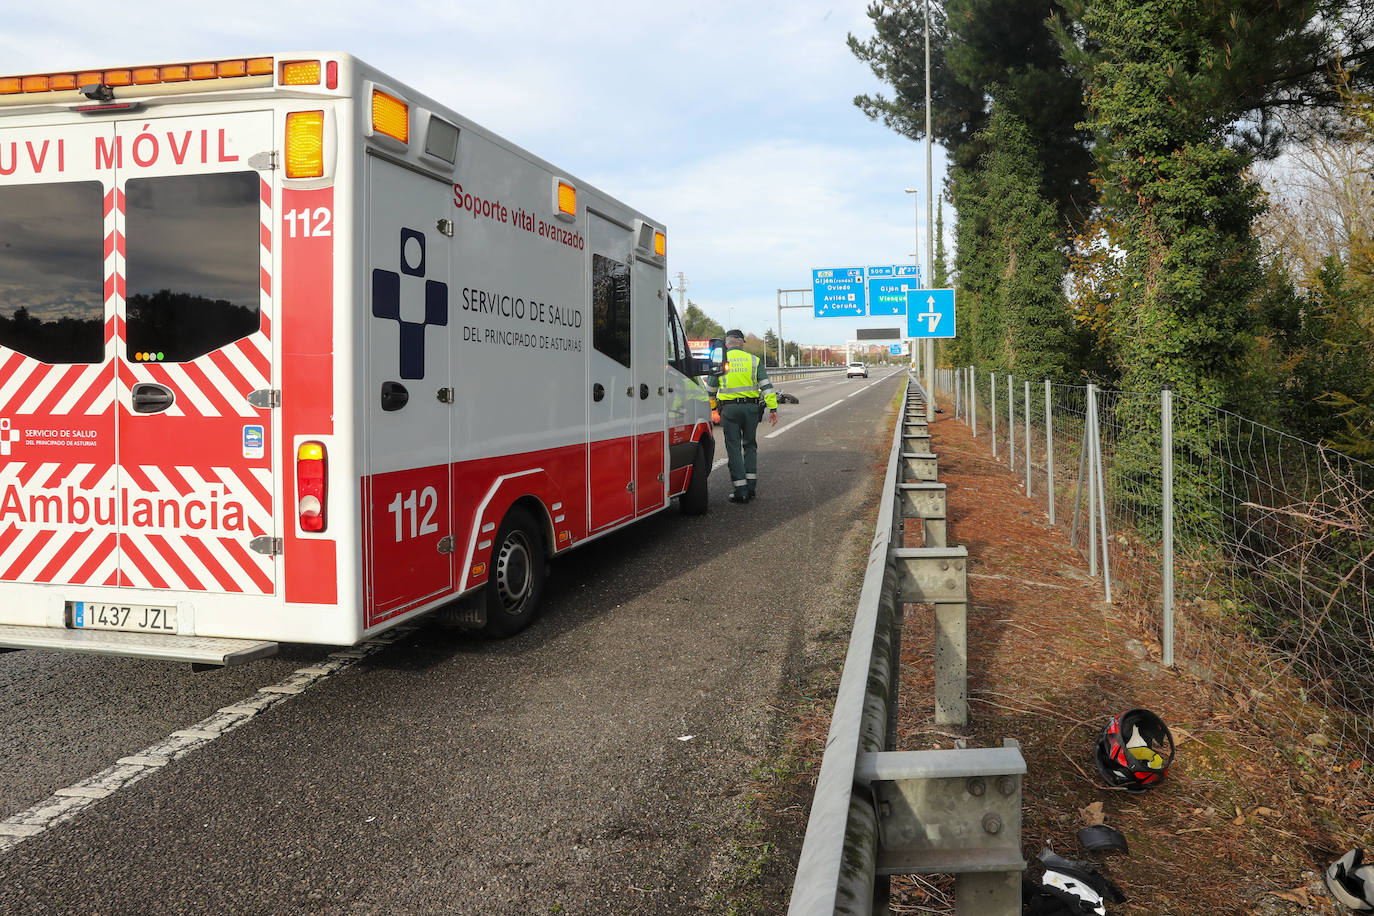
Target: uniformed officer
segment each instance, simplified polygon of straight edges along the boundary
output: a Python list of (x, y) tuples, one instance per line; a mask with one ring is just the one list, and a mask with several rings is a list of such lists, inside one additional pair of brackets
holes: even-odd
[(761, 359), (743, 349), (745, 338), (741, 330), (733, 329), (726, 332), (725, 372), (719, 379), (711, 378), (707, 383), (713, 411), (719, 410), (733, 491), (728, 498), (733, 503), (742, 504), (754, 499), (757, 483), (757, 453), (756, 430), (763, 414), (759, 407), (761, 399), (767, 405), (770, 425), (777, 425), (777, 397)]

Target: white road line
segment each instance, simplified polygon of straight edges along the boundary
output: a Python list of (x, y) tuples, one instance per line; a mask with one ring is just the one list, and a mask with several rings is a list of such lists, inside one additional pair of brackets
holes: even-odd
[(775, 430), (767, 434), (764, 438), (771, 439), (808, 420), (840, 404), (846, 398), (842, 398), (834, 402)]
[(115, 764), (70, 786), (56, 790), (52, 795), (27, 809), (0, 821), (0, 854), (64, 821), (68, 820), (122, 788), (138, 782), (175, 760), (185, 756), (244, 724), (266, 709), (285, 702), (322, 680), (346, 669), (412, 631), (415, 626), (401, 625), (359, 645), (332, 653), (328, 658), (310, 667), (299, 669), (280, 682), (259, 689), (255, 695), (220, 709), (210, 716), (136, 753), (119, 758)]

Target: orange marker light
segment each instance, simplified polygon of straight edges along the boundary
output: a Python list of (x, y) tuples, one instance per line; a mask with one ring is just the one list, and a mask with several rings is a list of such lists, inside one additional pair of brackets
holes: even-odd
[(133, 83), (137, 85), (153, 84), (160, 81), (160, 73), (158, 68), (154, 67), (145, 67), (141, 68), (135, 68), (132, 72)]
[(247, 72), (247, 65), (245, 61), (241, 60), (219, 62), (217, 66), (218, 73), (221, 78), (243, 77)]
[(61, 74), (50, 77), (50, 88), (53, 90), (69, 90), (77, 88), (77, 82), (75, 74)]
[(172, 66), (166, 66), (161, 68), (161, 79), (165, 82), (175, 82), (187, 80), (189, 77), (189, 68), (185, 65), (176, 65)]
[(270, 56), (259, 58), (249, 59), (246, 64), (248, 75), (267, 75), (272, 73), (274, 69), (273, 60)]
[(558, 182), (558, 210), (562, 213), (575, 216), (577, 207), (577, 191), (572, 185), (562, 181)]
[(372, 95), (372, 124), (374, 132), (381, 133), (408, 144), (409, 130), (409, 118), (408, 105), (403, 101), (380, 90), (374, 89)]
[(190, 65), (190, 79), (197, 80), (213, 79), (218, 76), (217, 65), (213, 63), (198, 63)]
[(654, 236), (654, 252), (659, 256), (666, 256), (666, 237), (663, 232), (655, 231)]
[(285, 130), (286, 162), (286, 178), (309, 178), (322, 177), (324, 173), (323, 153), (324, 111), (318, 110), (287, 113)]
[(113, 87), (118, 86), (126, 86), (132, 84), (132, 75), (130, 70), (125, 69), (123, 70), (111, 70), (105, 72), (103, 81), (105, 84)]
[(17, 77), (5, 77), (0, 79), (0, 95), (17, 93), (21, 91), (21, 79)]
[(280, 85), (319, 85), (321, 75), (321, 68), (319, 60), (303, 61), (284, 62), (281, 66)]
[(40, 92), (49, 90), (49, 79), (45, 76), (25, 76), (22, 82), (24, 92)]

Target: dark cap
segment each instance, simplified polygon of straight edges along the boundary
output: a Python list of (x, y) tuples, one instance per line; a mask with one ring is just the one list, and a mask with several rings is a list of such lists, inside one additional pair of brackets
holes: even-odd
[(742, 340), (746, 339), (746, 336), (742, 330), (736, 329), (732, 329), (725, 332), (725, 338), (737, 338)]

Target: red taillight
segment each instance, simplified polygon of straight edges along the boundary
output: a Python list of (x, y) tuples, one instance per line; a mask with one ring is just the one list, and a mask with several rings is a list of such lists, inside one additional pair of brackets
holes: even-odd
[(296, 473), (299, 525), (302, 531), (319, 532), (325, 530), (326, 456), (323, 443), (316, 441), (307, 441), (300, 444), (297, 451)]

